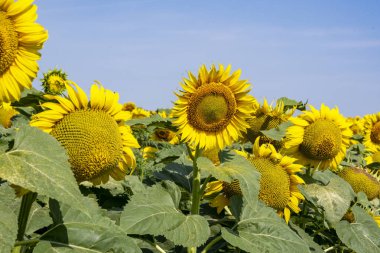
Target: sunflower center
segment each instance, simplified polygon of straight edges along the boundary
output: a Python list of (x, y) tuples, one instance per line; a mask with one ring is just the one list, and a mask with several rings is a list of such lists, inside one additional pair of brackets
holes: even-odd
[(118, 164), (121, 157), (123, 144), (117, 123), (110, 115), (105, 112), (96, 110), (79, 110), (65, 116), (54, 128), (51, 133), (63, 146), (67, 151), (72, 169), (76, 178), (79, 182), (92, 179), (101, 175), (115, 168)]
[(266, 158), (259, 157), (257, 158), (252, 158), (251, 161), (252, 163), (261, 174), (259, 198), (265, 203), (269, 206), (277, 210), (283, 210), (287, 205), (288, 201), (290, 197), (290, 179), (288, 173), (280, 166), (274, 162)]
[(169, 130), (161, 129), (159, 129), (155, 131), (156, 136), (160, 139), (166, 140), (170, 139), (169, 138), (170, 133)]
[(16, 57), (16, 53), (18, 48), (18, 35), (14, 27), (13, 23), (8, 17), (4, 11), (0, 11), (0, 25), (1, 23), (0, 30), (0, 75), (7, 71), (14, 61)]
[(189, 123), (195, 128), (202, 131), (213, 132), (217, 132), (225, 129), (234, 115), (236, 110), (236, 104), (235, 97), (230, 89), (224, 85), (215, 83), (211, 83), (202, 86), (197, 89), (196, 93), (193, 94), (190, 99), (187, 114)]
[(356, 193), (361, 191), (365, 193), (367, 196), (369, 200), (371, 200), (378, 196), (380, 188), (379, 182), (377, 181), (375, 177), (374, 177), (368, 173), (363, 169), (359, 168), (346, 168), (341, 171), (338, 175), (344, 179), (351, 185), (353, 189)]
[(242, 194), (240, 186), (238, 180), (233, 180), (231, 183), (223, 182), (223, 191), (225, 195), (229, 198), (233, 197), (231, 196), (237, 195), (241, 196)]
[(340, 129), (337, 125), (332, 122), (328, 120), (321, 119), (313, 123), (305, 128), (304, 137), (302, 144), (300, 145), (300, 149), (308, 158), (316, 160), (327, 160), (335, 157), (339, 152), (341, 147), (342, 141), (342, 137)]
[(377, 144), (380, 144), (380, 121), (379, 121), (375, 123), (373, 127), (371, 133), (371, 137), (370, 135), (372, 142), (373, 142)]

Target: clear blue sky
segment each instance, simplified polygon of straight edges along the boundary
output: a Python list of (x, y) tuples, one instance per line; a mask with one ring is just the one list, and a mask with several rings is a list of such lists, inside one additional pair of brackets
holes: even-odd
[[(296, 0), (292, 1), (232, 1), (220, 0), (198, 1), (150, 0), (36, 0), (39, 16), (38, 21), (49, 30), (49, 38), (42, 51), (39, 78), (43, 72), (58, 66), (68, 73), (70, 79), (75, 81), (88, 92), (93, 80), (99, 80), (105, 87), (120, 93), (121, 102), (132, 101), (145, 109), (169, 108), (176, 99), (173, 92), (180, 89), (179, 83), (188, 71), (196, 72), (202, 64), (231, 64), (233, 70), (240, 68), (244, 79), (248, 79), (253, 84), (251, 93), (261, 102), (264, 97), (271, 101), (283, 96), (299, 100), (307, 100), (318, 108), (322, 102), (331, 107), (337, 105), (345, 116), (363, 115), (380, 111), (380, 1), (329, 0), (321, 1)], [(34, 81), (37, 88), (39, 82)]]

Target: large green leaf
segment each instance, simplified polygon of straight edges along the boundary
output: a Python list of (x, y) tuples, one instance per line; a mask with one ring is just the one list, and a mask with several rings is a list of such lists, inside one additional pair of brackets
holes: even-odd
[(69, 249), (72, 249), (76, 252), (141, 252), (132, 239), (118, 226), (111, 220), (104, 216), (104, 211), (101, 210), (93, 199), (83, 197), (82, 200), (87, 209), (85, 212), (70, 205), (63, 204), (59, 205), (58, 201), (52, 200), (49, 202), (50, 210), (54, 223), (51, 229), (42, 235), (40, 239), (43, 243), (34, 252), (65, 252)]
[(56, 139), (36, 128), (35, 129), (26, 125), (19, 128), (15, 135), (14, 145), (11, 150), (0, 155), (0, 177), (5, 179), (14, 184), (38, 193), (78, 207), (82, 206), (81, 198), (82, 196), (80, 192), (76, 181), (70, 168), (65, 150)]
[(330, 171), (327, 171), (321, 172), (317, 172), (319, 173), (318, 177), (329, 177), (329, 182), (327, 185), (323, 185), (315, 183), (303, 186), (303, 189), (307, 192), (307, 196), (317, 199), (317, 204), (323, 207), (325, 213), (326, 219), (329, 223), (333, 225), (340, 221), (350, 206), (351, 201), (354, 200), (355, 194), (352, 189), (350, 185), (344, 180)]
[(166, 231), (164, 234), (166, 238), (180, 245), (187, 247), (195, 246), (196, 247), (201, 245), (206, 242), (210, 235), (209, 227), (207, 221), (202, 216), (196, 215), (188, 215), (184, 221), (179, 226), (172, 230)]
[(232, 245), (248, 252), (281, 252), (304, 253), (310, 252), (308, 245), (294, 232), (293, 232), (283, 220), (279, 218), (274, 210), (264, 205), (260, 200), (255, 207), (249, 203), (245, 203), (242, 212), (241, 218), (237, 225), (237, 231), (233, 231), (222, 227), (222, 237)]
[(289, 224), (290, 228), (298, 234), (307, 244), (309, 248), (310, 252), (317, 253), (324, 253), (324, 251), (320, 245), (315, 242), (314, 241), (312, 237), (308, 234), (303, 229), (298, 226), (294, 224), (290, 221)]
[(142, 235), (146, 234), (155, 235), (163, 235), (177, 245), (190, 246), (199, 246), (207, 241), (210, 234), (208, 223), (202, 216), (187, 216), (183, 214), (177, 209), (180, 191), (174, 183), (165, 181), (160, 185), (154, 185), (153, 187), (147, 188), (145, 192), (140, 192), (133, 195), (130, 201), (125, 207), (120, 220), (120, 225), (123, 230), (129, 234), (137, 234)]
[(230, 154), (230, 159), (223, 163), (219, 166), (215, 166), (209, 159), (202, 157), (199, 158), (197, 162), (203, 176), (207, 176), (210, 174), (219, 180), (223, 181), (230, 182), (235, 179), (239, 180), (240, 187), (242, 191), (244, 200), (245, 199), (253, 205), (255, 205), (258, 200), (258, 196), (260, 184), (260, 174), (255, 168), (248, 160), (243, 157), (234, 154)]
[(355, 218), (355, 222), (351, 223), (344, 220), (337, 223), (336, 227), (336, 231), (338, 236), (345, 245), (357, 252), (364, 253), (376, 253), (380, 252), (380, 230), (376, 223), (370, 215), (364, 210), (358, 206), (354, 206), (352, 209)]
[[(6, 204), (11, 197), (13, 195), (9, 194), (0, 194), (0, 242), (1, 246), (0, 248), (0, 252), (8, 253), (12, 251), (11, 250), (14, 244), (16, 239), (18, 226), (17, 225), (17, 217), (13, 210)], [(0, 187), (2, 191), (6, 187)], [(14, 193), (13, 196), (14, 198)]]

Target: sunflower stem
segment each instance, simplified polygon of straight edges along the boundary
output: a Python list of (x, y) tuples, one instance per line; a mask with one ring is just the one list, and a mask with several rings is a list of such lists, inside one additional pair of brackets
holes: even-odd
[(199, 192), (200, 197), (202, 197), (205, 190), (207, 186), (207, 184), (211, 178), (211, 173), (205, 180), (203, 183), (201, 188)]
[(18, 247), (16, 246), (31, 245), (36, 244), (41, 241), (39, 240), (41, 239), (33, 239), (29, 240), (19, 241), (15, 242), (14, 246)]
[(23, 195), (18, 218), (18, 226), (17, 241), (22, 241), (24, 240), (24, 236), (28, 220), (31, 207), (37, 196), (37, 193), (33, 192), (29, 192), (24, 195)]
[(197, 146), (195, 151), (195, 155), (193, 156), (191, 156), (193, 161), (193, 173), (192, 192), (192, 199), (191, 214), (199, 214), (200, 198), (200, 185), (201, 177), (199, 169), (197, 164), (197, 160), (200, 154), (200, 150), (198, 146)]
[(206, 247), (200, 252), (203, 253), (207, 253), (207, 251), (211, 248), (218, 242), (222, 239), (222, 236), (220, 235), (216, 237), (206, 245)]

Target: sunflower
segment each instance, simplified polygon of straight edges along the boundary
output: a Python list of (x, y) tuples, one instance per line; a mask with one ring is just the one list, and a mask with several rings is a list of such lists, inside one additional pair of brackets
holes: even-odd
[(160, 141), (167, 142), (174, 145), (179, 143), (179, 139), (176, 133), (176, 132), (173, 131), (165, 128), (158, 128), (153, 132), (152, 139), (156, 141)]
[(366, 157), (365, 158), (366, 163), (367, 165), (375, 162), (380, 163), (380, 149), (377, 150), (372, 152), (372, 154)]
[[(294, 163), (296, 159), (279, 154), (273, 145), (269, 144), (263, 144), (259, 147), (260, 137), (254, 142), (253, 155), (243, 154), (255, 167), (261, 174), (259, 199), (269, 206), (275, 209), (280, 216), (285, 218), (285, 222), (289, 222), (291, 211), (297, 213), (301, 210), (298, 206), (300, 201), (304, 199), (304, 197), (298, 189), (298, 184), (304, 184), (304, 181), (298, 176), (294, 174), (301, 171), (302, 166)], [(211, 195), (219, 191), (223, 191), (223, 194), (219, 195), (209, 203), (211, 206), (216, 207), (218, 212), (222, 210), (224, 206), (228, 205), (229, 198), (234, 195), (241, 195), (241, 191), (237, 180), (231, 183), (216, 181), (207, 186), (205, 196)]]
[(0, 0), (0, 89), (0, 101), (8, 102), (20, 99), (21, 91), (25, 88), (31, 88), (33, 80), (36, 76), (39, 68), (37, 62), (40, 58), (39, 51), (48, 37), (47, 31), (40, 25), (34, 22), (37, 18), (37, 7), (32, 4), (34, 0), (21, 0), (17, 1), (9, 0)]
[(364, 192), (367, 196), (369, 200), (371, 200), (375, 198), (379, 195), (380, 187), (378, 180), (364, 169), (362, 168), (350, 167), (346, 167), (338, 173), (338, 175), (350, 184), (352, 188), (356, 193), (361, 192), (359, 191)]
[(377, 113), (364, 116), (363, 121), (363, 128), (364, 136), (363, 143), (366, 148), (374, 150), (380, 149), (380, 112)]
[(63, 71), (59, 69), (53, 69), (43, 74), (43, 79), (41, 79), (43, 88), (45, 93), (56, 95), (61, 94), (65, 91), (66, 87), (65, 85), (68, 81), (67, 78), (67, 74)]
[(349, 146), (352, 133), (350, 129), (350, 123), (340, 114), (337, 108), (330, 109), (322, 103), (320, 111), (310, 105), (310, 111), (305, 111), (297, 117), (294, 117), (289, 120), (294, 124), (287, 128), (284, 145), (286, 154), (294, 157), (298, 159), (298, 162), (304, 165), (311, 165), (322, 170), (328, 168), (335, 169), (345, 156), (347, 147)]
[(135, 108), (136, 110), (136, 106), (135, 103), (131, 102), (127, 102), (123, 104), (122, 110), (124, 111), (128, 111), (132, 112)]
[(137, 119), (146, 118), (151, 116), (151, 112), (146, 110), (142, 108), (136, 108), (131, 111), (132, 115), (132, 117), (133, 119)]
[(11, 122), (12, 117), (18, 114), (20, 114), (9, 104), (11, 103), (6, 103), (4, 102), (0, 104), (0, 123), (4, 128), (8, 128), (11, 127), (12, 121)]
[(148, 146), (143, 148), (142, 153), (143, 159), (154, 159), (156, 157), (156, 153), (158, 150), (157, 148)]
[(245, 121), (254, 111), (254, 107), (255, 99), (248, 94), (250, 85), (246, 80), (239, 80), (241, 71), (239, 70), (230, 74), (231, 65), (225, 69), (223, 65), (219, 65), (218, 71), (213, 64), (209, 72), (204, 64), (200, 69), (197, 79), (190, 71), (188, 80), (186, 77), (181, 85), (184, 90), (175, 95), (179, 98), (175, 103), (172, 112), (174, 119), (173, 124), (179, 128), (178, 132), (181, 134), (181, 140), (188, 142), (190, 145), (197, 146), (206, 150), (216, 148), (221, 149), (242, 137), (249, 125)]
[(122, 111), (122, 105), (118, 103), (119, 95), (96, 84), (92, 85), (91, 90), (91, 99), (89, 101), (84, 91), (74, 83), (65, 85), (68, 93), (68, 97), (55, 96), (47, 95), (47, 97), (55, 100), (55, 102), (47, 102), (41, 105), (46, 110), (33, 116), (31, 125), (39, 128), (55, 137), (67, 151), (71, 167), (78, 182), (89, 181), (98, 184), (107, 182), (110, 176), (116, 180), (123, 180), (128, 167), (132, 169), (136, 166), (135, 157), (131, 148), (138, 148), (139, 144), (132, 134), (129, 126), (124, 125), (125, 120), (130, 119), (130, 112)]
[(247, 132), (247, 137), (250, 142), (254, 143), (257, 137), (260, 137), (261, 143), (259, 144), (266, 143), (270, 143), (274, 145), (278, 150), (282, 145), (282, 141), (275, 141), (264, 135), (261, 131), (264, 130), (269, 130), (278, 127), (282, 123), (287, 122), (293, 114), (296, 108), (284, 111), (284, 104), (282, 101), (276, 104), (274, 108), (268, 104), (267, 100), (265, 99), (262, 105), (258, 107), (257, 111), (253, 115), (246, 120), (250, 126)]

